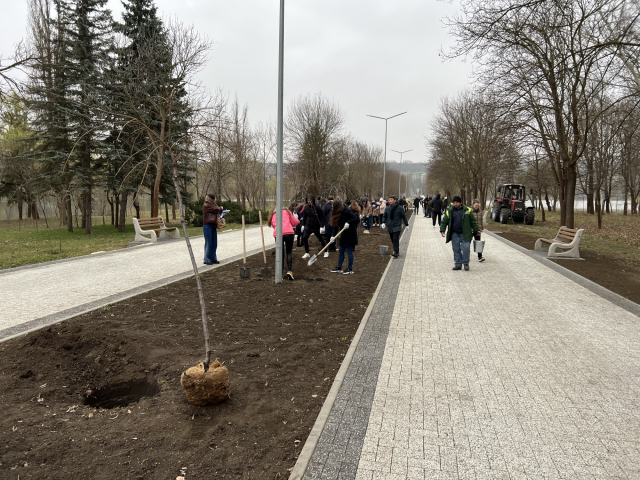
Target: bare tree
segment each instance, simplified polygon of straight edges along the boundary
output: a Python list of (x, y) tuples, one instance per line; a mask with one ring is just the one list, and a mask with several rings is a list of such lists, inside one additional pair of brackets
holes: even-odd
[[(541, 141), (547, 153), (560, 191), (561, 209), (561, 223), (570, 227), (574, 226), (574, 205), (578, 162), (584, 153), (589, 132), (595, 119), (590, 111), (591, 99), (602, 93), (609, 80), (617, 75), (621, 69), (611, 48), (623, 49), (634, 28), (604, 29), (603, 16), (622, 18), (621, 11), (626, 3), (615, 0), (557, 0), (545, 2), (526, 0), (469, 0), (463, 3), (463, 14), (450, 20), (451, 30), (458, 43), (447, 56), (454, 57), (471, 54), (478, 63), (480, 79), (487, 86), (500, 91), (512, 110), (520, 116), (520, 124), (529, 128)], [(637, 17), (631, 16), (630, 21), (635, 22)]]

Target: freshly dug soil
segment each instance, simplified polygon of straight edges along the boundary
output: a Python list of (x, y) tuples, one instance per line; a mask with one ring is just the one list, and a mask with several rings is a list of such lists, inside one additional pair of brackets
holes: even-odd
[[(552, 260), (558, 264), (640, 305), (640, 262), (632, 260), (623, 260), (580, 247), (580, 255), (585, 261), (563, 260)], [(529, 250), (533, 250), (537, 237), (528, 234), (504, 232), (498, 235)]]
[[(370, 235), (359, 234), (360, 244), (355, 251), (354, 275), (333, 274), (328, 271), (336, 264), (337, 252), (308, 268), (301, 247), (294, 251), (294, 280), (277, 285), (258, 276), (263, 265), (262, 254), (248, 258), (251, 279), (239, 279), (240, 261), (202, 275), (209, 317), (210, 335), (214, 355), (230, 369), (231, 399), (212, 407), (200, 408), (189, 405), (180, 386), (180, 374), (205, 356), (197, 290), (193, 279), (181, 281), (7, 342), (0, 344), (0, 433), (0, 479), (172, 479), (262, 479), (287, 478), (314, 423), (350, 343), (390, 257), (379, 255), (378, 245), (391, 246), (387, 232), (375, 227)], [(274, 256), (268, 255), (268, 261), (273, 268)]]

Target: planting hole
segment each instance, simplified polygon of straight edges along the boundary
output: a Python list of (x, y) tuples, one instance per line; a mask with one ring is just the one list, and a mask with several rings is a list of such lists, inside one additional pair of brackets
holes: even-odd
[(160, 391), (159, 385), (155, 379), (142, 378), (144, 379), (133, 379), (128, 381), (111, 384), (96, 388), (91, 388), (86, 391), (83, 398), (83, 404), (98, 408), (109, 409), (120, 407), (124, 407), (132, 403), (135, 403), (145, 397), (152, 397)]

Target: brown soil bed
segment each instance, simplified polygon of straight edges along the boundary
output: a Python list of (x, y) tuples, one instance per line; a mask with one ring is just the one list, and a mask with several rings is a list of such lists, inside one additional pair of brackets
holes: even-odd
[[(214, 353), (230, 370), (231, 398), (218, 406), (203, 408), (189, 406), (180, 385), (180, 374), (204, 356), (200, 309), (194, 279), (188, 279), (0, 344), (0, 403), (3, 413), (0, 419), (0, 479), (56, 479), (81, 478), (174, 479), (179, 475), (188, 479), (287, 478), (314, 423), (350, 343), (390, 257), (379, 255), (378, 245), (390, 245), (388, 234), (375, 227), (370, 235), (359, 234), (360, 244), (355, 251), (354, 275), (333, 274), (328, 271), (336, 264), (337, 252), (307, 268), (302, 247), (293, 252), (295, 280), (278, 285), (259, 276), (263, 255), (248, 258), (252, 279), (239, 279), (240, 261), (202, 275)], [(273, 255), (267, 259), (273, 267)]]
[[(584, 261), (564, 260), (553, 260), (558, 264), (636, 303), (640, 303), (640, 262), (631, 259), (625, 260), (580, 247), (580, 254)], [(529, 250), (532, 250), (538, 237), (521, 233), (505, 232), (498, 235)]]

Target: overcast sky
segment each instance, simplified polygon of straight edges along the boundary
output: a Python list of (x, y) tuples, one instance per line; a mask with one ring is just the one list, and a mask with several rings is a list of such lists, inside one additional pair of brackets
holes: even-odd
[[(399, 159), (399, 155), (390, 150), (414, 150), (404, 155), (405, 160), (424, 162), (426, 154), (424, 135), (428, 134), (430, 121), (437, 109), (440, 98), (455, 95), (470, 84), (471, 65), (462, 61), (444, 62), (439, 58), (439, 50), (452, 43), (442, 23), (443, 18), (454, 13), (459, 3), (433, 0), (299, 0), (285, 2), (285, 52), (284, 89), (285, 111), (291, 100), (302, 95), (319, 92), (338, 103), (347, 116), (346, 130), (358, 139), (384, 146), (384, 121), (370, 118), (366, 114), (388, 117), (404, 111), (409, 113), (389, 121), (387, 160)], [(250, 123), (276, 119), (279, 0), (155, 0), (161, 17), (176, 17), (183, 23), (192, 24), (214, 42), (207, 68), (201, 74), (204, 85), (213, 90), (219, 87), (233, 95), (237, 94), (240, 104), (248, 104)], [(5, 58), (12, 52), (14, 44), (26, 35), (26, 0), (3, 0), (0, 35), (0, 55)], [(109, 0), (109, 7), (119, 20), (122, 9), (120, 0)]]

